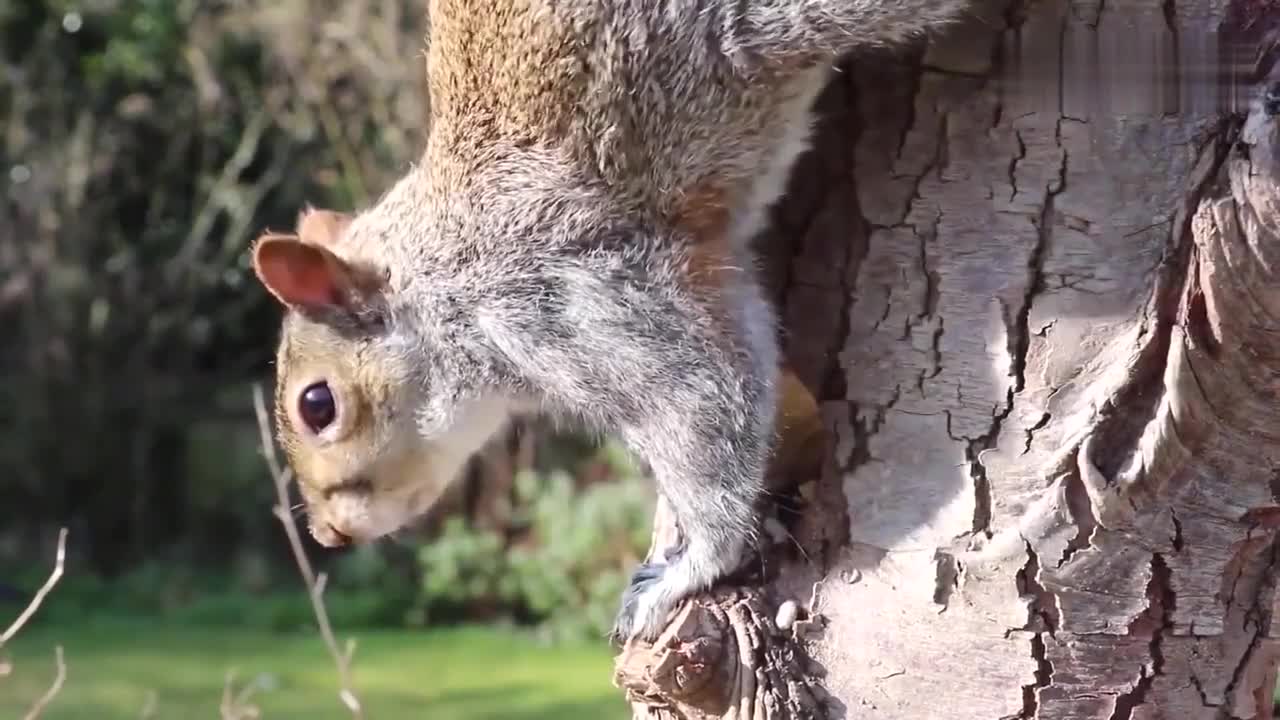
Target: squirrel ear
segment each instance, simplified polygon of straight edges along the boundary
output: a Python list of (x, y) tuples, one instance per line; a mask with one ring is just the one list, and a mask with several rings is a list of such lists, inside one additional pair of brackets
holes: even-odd
[(253, 266), (260, 281), (283, 304), (294, 307), (306, 307), (315, 309), (345, 305), (350, 301), (351, 272), (345, 261), (324, 247), (304, 242), (300, 238), (278, 235), (265, 235), (255, 245), (253, 251)]
[(297, 235), (304, 242), (322, 246), (331, 247), (339, 240), (353, 219), (352, 215), (328, 210), (316, 209), (308, 205), (299, 215), (297, 223)]

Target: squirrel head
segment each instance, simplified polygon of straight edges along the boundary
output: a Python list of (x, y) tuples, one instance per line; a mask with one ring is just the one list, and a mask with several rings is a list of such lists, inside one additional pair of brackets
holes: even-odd
[(354, 259), (354, 217), (333, 211), (308, 209), (300, 214), (296, 235), (269, 233), (259, 239), (252, 249), (253, 268), (260, 282), (286, 309), (276, 363), (275, 421), (277, 437), (296, 478), (306, 507), (311, 533), (322, 545), (333, 547), (375, 539), (397, 530), (427, 510), (462, 467), (468, 457), (456, 435), (468, 431), (464, 423), (427, 439), (419, 430), (418, 418), (426, 404), (434, 402), (424, 390), (421, 350), (393, 320), (388, 270)]

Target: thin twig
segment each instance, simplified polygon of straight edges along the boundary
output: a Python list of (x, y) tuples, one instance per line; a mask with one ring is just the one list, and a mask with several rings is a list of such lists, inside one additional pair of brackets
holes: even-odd
[(248, 703), (253, 694), (258, 688), (257, 677), (253, 681), (247, 682), (240, 692), (236, 696), (234, 703), (237, 708), (248, 709)]
[(355, 719), (363, 719), (362, 705), (352, 687), (350, 676), (350, 663), (355, 644), (349, 644), (347, 653), (341, 651), (332, 631), (323, 600), (324, 578), (317, 578), (306, 555), (289, 507), (288, 486), (291, 476), (290, 470), (282, 466), (275, 452), (263, 391), (260, 385), (254, 384), (254, 400), (263, 452), (277, 491), (277, 503), (273, 511), (284, 527), (298, 567), (305, 583), (321, 635), (333, 659), (338, 672), (340, 687), (339, 697)]
[(255, 688), (255, 684), (250, 682), (238, 693), (233, 694), (235, 674), (235, 669), (229, 669), (225, 677), (222, 697), (220, 705), (220, 720), (252, 720), (261, 716), (258, 707), (248, 704), (248, 700)]
[[(64, 527), (60, 530), (55, 559), (55, 565), (49, 577), (33, 597), (21, 614), (13, 622), (0, 637), (0, 648), (9, 642), (30, 619), (38, 609), (47, 595), (59, 581), (64, 571), (68, 529)], [(43, 696), (35, 703), (25, 716), (25, 720), (35, 720), (60, 691), (66, 679), (66, 668), (62, 645), (57, 645), (55, 649), (56, 673), (53, 683)], [(6, 669), (11, 671), (11, 664), (1, 663)]]
[(66, 668), (62, 645), (57, 645), (55, 649), (56, 675), (54, 681), (46, 692), (32, 707), (25, 716), (24, 720), (36, 720), (44, 709), (56, 696), (60, 691), (66, 679)]
[(144, 702), (144, 704), (140, 712), (140, 720), (150, 720), (155, 717), (158, 704), (158, 693), (154, 690), (148, 690)]
[(68, 529), (64, 527), (60, 530), (55, 560), (55, 567), (44, 584), (37, 592), (25, 609), (0, 637), (0, 648), (8, 643), (35, 613), (47, 595), (57, 583), (63, 574), (65, 562), (66, 541), (68, 534)]
[(223, 684), (223, 700), (218, 707), (219, 715), (222, 720), (256, 720), (263, 715), (261, 708), (248, 702), (254, 691), (260, 688), (256, 678), (245, 684), (237, 694), (233, 692), (236, 687), (236, 669), (227, 669), (227, 679)]
[(220, 704), (220, 717), (224, 720), (235, 720), (236, 716), (233, 706), (233, 692), (234, 670), (228, 670), (225, 677), (222, 696)]

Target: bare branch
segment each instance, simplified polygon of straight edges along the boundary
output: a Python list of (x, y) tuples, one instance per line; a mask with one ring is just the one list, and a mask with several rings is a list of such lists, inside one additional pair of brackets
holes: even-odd
[[(55, 567), (48, 578), (16, 620), (0, 636), (0, 648), (9, 642), (37, 611), (45, 598), (62, 576), (65, 565), (66, 540), (68, 535), (68, 529), (64, 527), (60, 530), (55, 560)], [(35, 720), (60, 691), (65, 681), (66, 669), (62, 645), (55, 646), (56, 675), (52, 684), (46, 692), (32, 707), (25, 716), (25, 720)], [(6, 661), (0, 661), (0, 677), (8, 675), (12, 670), (12, 664)]]
[(32, 707), (24, 717), (24, 720), (36, 720), (44, 709), (56, 696), (60, 691), (66, 679), (66, 668), (62, 646), (58, 644), (55, 648), (56, 676), (53, 682), (46, 692)]
[[(66, 543), (68, 529), (64, 527), (60, 530), (55, 560), (55, 567), (44, 584), (37, 592), (25, 609), (0, 637), (0, 648), (8, 643), (36, 612), (44, 599), (60, 579), (64, 571)], [(59, 658), (61, 652), (59, 648)]]
[(273, 511), (284, 527), (298, 567), (306, 585), (320, 632), (337, 668), (340, 687), (339, 698), (355, 719), (363, 719), (362, 705), (352, 687), (350, 675), (350, 663), (355, 644), (349, 644), (347, 653), (341, 651), (332, 631), (323, 600), (324, 576), (317, 578), (306, 555), (296, 526), (289, 510), (288, 483), (291, 478), (290, 470), (282, 466), (276, 454), (271, 435), (269, 418), (261, 385), (254, 385), (254, 401), (263, 452), (277, 491), (277, 502)]
[(239, 144), (206, 196), (203, 204), (191, 224), (186, 238), (165, 269), (172, 283), (178, 274), (194, 265), (192, 260), (205, 241), (212, 229), (219, 214), (227, 208), (229, 198), (233, 195), (232, 189), (241, 175), (257, 156), (261, 139), (271, 125), (271, 119), (264, 109), (252, 116), (241, 136)]

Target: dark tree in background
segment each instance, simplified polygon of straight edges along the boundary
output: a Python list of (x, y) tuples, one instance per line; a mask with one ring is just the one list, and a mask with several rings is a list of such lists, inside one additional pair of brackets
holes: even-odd
[(84, 5), (51, 1), (0, 4), (0, 354), (0, 561), (21, 560), (52, 544), (37, 532), (69, 523), (75, 535), (72, 564), (114, 573), (155, 557), (165, 549), (184, 555), (165, 560), (209, 562), (255, 546), (284, 550), (261, 513), (272, 497), (256, 448), (249, 384), (270, 375), (280, 311), (253, 282), (245, 249), (262, 229), (290, 227), (304, 202), (350, 208), (384, 185), (421, 142), (423, 104), (420, 92), (421, 2), (362, 3), (310, 0), (162, 3), (134, 0)]
[[(793, 478), (806, 504), (765, 557), (764, 576), (686, 608), (658, 648), (632, 647), (621, 653), (619, 678), (641, 717), (968, 719), (1018, 718), (1203, 719), (1270, 718), (1278, 652), (1272, 628), (1280, 496), (1280, 108), (1267, 109), (1260, 96), (1280, 75), (1266, 13), (1204, 0), (1109, 3), (1052, 1), (994, 11), (911, 59), (857, 58), (846, 64), (820, 102), (822, 121), (816, 150), (801, 162), (774, 228), (763, 241), (777, 285), (790, 364), (818, 400), (828, 440), (823, 471)], [(660, 516), (654, 546), (663, 547), (679, 534)]]

